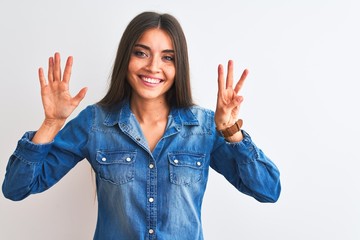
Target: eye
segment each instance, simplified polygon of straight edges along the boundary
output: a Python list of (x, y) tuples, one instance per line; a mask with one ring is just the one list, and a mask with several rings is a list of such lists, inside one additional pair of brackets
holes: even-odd
[(172, 61), (170, 62), (174, 61), (174, 57), (172, 56), (164, 56), (163, 59), (167, 61)]
[(147, 54), (145, 52), (137, 50), (136, 50), (132, 53), (136, 56), (141, 57), (147, 57)]

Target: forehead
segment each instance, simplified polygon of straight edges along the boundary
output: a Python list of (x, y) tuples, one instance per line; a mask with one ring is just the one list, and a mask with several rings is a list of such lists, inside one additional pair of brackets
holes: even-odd
[(165, 31), (161, 29), (157, 28), (153, 28), (145, 31), (140, 37), (137, 42), (138, 44), (142, 44), (147, 46), (154, 50), (173, 50), (173, 43), (171, 38), (169, 34)]

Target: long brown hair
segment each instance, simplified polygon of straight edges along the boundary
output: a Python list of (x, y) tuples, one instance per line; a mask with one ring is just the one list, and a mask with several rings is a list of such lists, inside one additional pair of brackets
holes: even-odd
[(167, 98), (168, 104), (172, 107), (188, 107), (194, 105), (191, 92), (189, 66), (187, 46), (185, 35), (180, 24), (175, 17), (169, 14), (161, 14), (153, 12), (143, 12), (135, 17), (128, 25), (123, 34), (118, 49), (112, 72), (110, 85), (107, 93), (102, 100), (97, 103), (103, 106), (110, 107), (121, 102), (131, 96), (131, 87), (126, 79), (130, 57), (133, 50), (134, 45), (145, 31), (154, 28), (158, 28), (167, 32), (171, 38), (174, 46), (175, 54), (175, 80), (173, 85), (167, 92)]

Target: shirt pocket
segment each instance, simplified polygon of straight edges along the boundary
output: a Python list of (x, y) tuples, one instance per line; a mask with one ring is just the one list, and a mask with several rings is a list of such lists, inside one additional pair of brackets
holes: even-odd
[(124, 184), (134, 180), (135, 172), (135, 162), (136, 152), (126, 151), (105, 151), (97, 151), (96, 161), (98, 165), (97, 169), (97, 173), (100, 179), (104, 180), (117, 185)]
[(195, 183), (199, 182), (202, 179), (203, 175), (204, 164), (205, 158), (205, 154), (191, 153), (183, 153), (176, 152), (178, 153), (169, 153), (168, 156), (169, 165), (170, 181), (171, 183), (179, 185), (190, 186)]

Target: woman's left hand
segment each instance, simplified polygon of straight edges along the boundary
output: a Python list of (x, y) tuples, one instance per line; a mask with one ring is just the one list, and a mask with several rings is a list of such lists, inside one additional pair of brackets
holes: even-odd
[(215, 114), (215, 123), (218, 130), (222, 130), (235, 124), (238, 119), (239, 109), (240, 111), (240, 106), (243, 100), (242, 96), (238, 95), (248, 74), (248, 70), (246, 68), (243, 72), (238, 82), (236, 84), (234, 89), (233, 87), (233, 61), (229, 59), (226, 80), (225, 84), (224, 69), (221, 63), (218, 67), (218, 89), (217, 104)]

